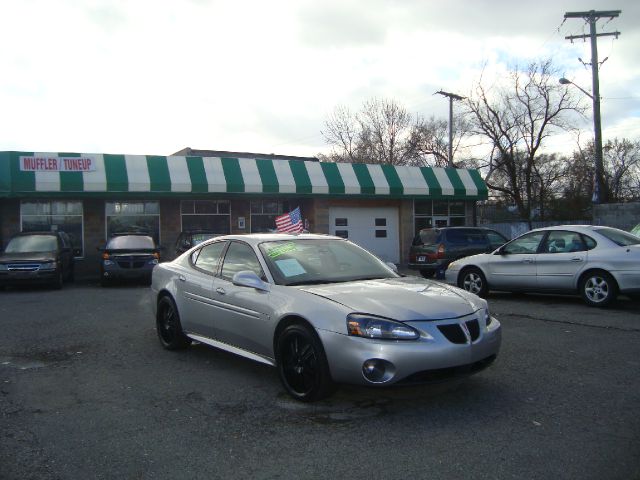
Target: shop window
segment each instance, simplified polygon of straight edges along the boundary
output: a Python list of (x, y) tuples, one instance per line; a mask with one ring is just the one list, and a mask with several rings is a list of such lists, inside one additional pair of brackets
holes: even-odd
[(449, 214), (452, 216), (464, 216), (465, 214), (465, 202), (463, 201), (452, 201), (449, 205)]
[(450, 226), (466, 226), (466, 202), (462, 200), (449, 201), (445, 200), (423, 201), (414, 201), (414, 221), (415, 235), (422, 229), (427, 228)]
[(431, 200), (421, 201), (416, 200), (414, 204), (414, 209), (415, 215), (427, 215), (431, 216), (433, 212), (432, 202)]
[(436, 216), (448, 216), (449, 214), (449, 202), (445, 200), (443, 201), (434, 201), (433, 204), (433, 215)]
[(336, 218), (335, 221), (335, 226), (348, 226), (348, 219), (346, 218)]
[(387, 226), (386, 218), (376, 218), (375, 221), (375, 226)]
[(147, 234), (153, 237), (156, 243), (160, 243), (160, 225), (159, 202), (106, 202), (105, 210), (106, 212), (106, 228), (107, 238), (117, 233), (122, 233), (126, 232)]
[(21, 203), (20, 213), (21, 219), (21, 231), (27, 232), (38, 231), (65, 231), (69, 236), (72, 247), (78, 257), (84, 257), (83, 218), (83, 206), (81, 201), (25, 201)]
[(283, 214), (291, 211), (291, 206), (289, 201), (283, 200), (251, 200), (251, 233), (275, 232), (276, 228), (275, 221), (276, 217)]
[(205, 230), (220, 234), (227, 234), (231, 233), (230, 226), (230, 209), (228, 201), (203, 200), (190, 200), (181, 202), (181, 221), (183, 231)]
[(376, 230), (375, 233), (375, 237), (378, 238), (387, 238), (387, 230)]

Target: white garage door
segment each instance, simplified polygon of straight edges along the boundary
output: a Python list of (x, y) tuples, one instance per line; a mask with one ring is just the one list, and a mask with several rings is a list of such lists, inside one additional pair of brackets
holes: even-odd
[(375, 208), (343, 207), (329, 207), (329, 233), (346, 238), (370, 251), (385, 261), (399, 263), (399, 230), (398, 209), (393, 207)]

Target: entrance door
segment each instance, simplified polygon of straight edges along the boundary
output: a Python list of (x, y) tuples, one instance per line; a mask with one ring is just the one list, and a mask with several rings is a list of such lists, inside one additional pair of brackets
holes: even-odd
[(338, 236), (348, 239), (373, 253), (383, 260), (388, 262), (399, 263), (399, 220), (398, 209), (393, 207), (368, 208), (362, 207), (329, 207), (329, 233)]

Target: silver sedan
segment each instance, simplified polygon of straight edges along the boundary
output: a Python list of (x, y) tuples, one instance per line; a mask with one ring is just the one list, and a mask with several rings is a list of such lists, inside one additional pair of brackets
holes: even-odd
[(456, 285), (483, 298), (490, 290), (543, 292), (550, 293), (579, 293), (589, 306), (604, 307), (614, 301), (619, 292), (635, 298), (640, 295), (640, 238), (619, 229), (600, 226), (580, 226), (564, 225), (533, 230), (511, 241), (490, 254), (481, 254), (460, 259), (450, 264), (445, 274), (446, 283)]
[(501, 324), (490, 315), (486, 301), (463, 290), (416, 277), (402, 277), (372, 254), (344, 239), (320, 235), (255, 234), (219, 237), (193, 248), (174, 260), (154, 267), (152, 284), (152, 300), (160, 342), (167, 349), (185, 348), (195, 341), (225, 350), (276, 367), (286, 392), (300, 401), (312, 401), (328, 396), (337, 382), (376, 386), (431, 382), (472, 374), (490, 365), (497, 356), (501, 341)]

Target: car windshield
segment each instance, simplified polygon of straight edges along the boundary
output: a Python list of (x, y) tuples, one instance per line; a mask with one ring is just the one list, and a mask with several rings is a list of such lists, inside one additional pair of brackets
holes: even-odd
[(260, 249), (276, 283), (280, 285), (302, 285), (344, 282), (360, 280), (399, 277), (393, 271), (378, 258), (366, 251), (345, 240), (325, 239), (297, 239), (261, 243)]
[(51, 235), (27, 235), (15, 237), (10, 240), (5, 250), (6, 253), (19, 253), (46, 252), (55, 251), (57, 248), (57, 238)]
[(107, 242), (106, 249), (116, 250), (133, 249), (154, 249), (155, 245), (152, 237), (137, 235), (124, 235), (122, 236), (117, 236), (113, 237)]
[(634, 235), (621, 230), (610, 228), (599, 228), (594, 230), (618, 245), (622, 246), (626, 246), (640, 244), (640, 238)]

